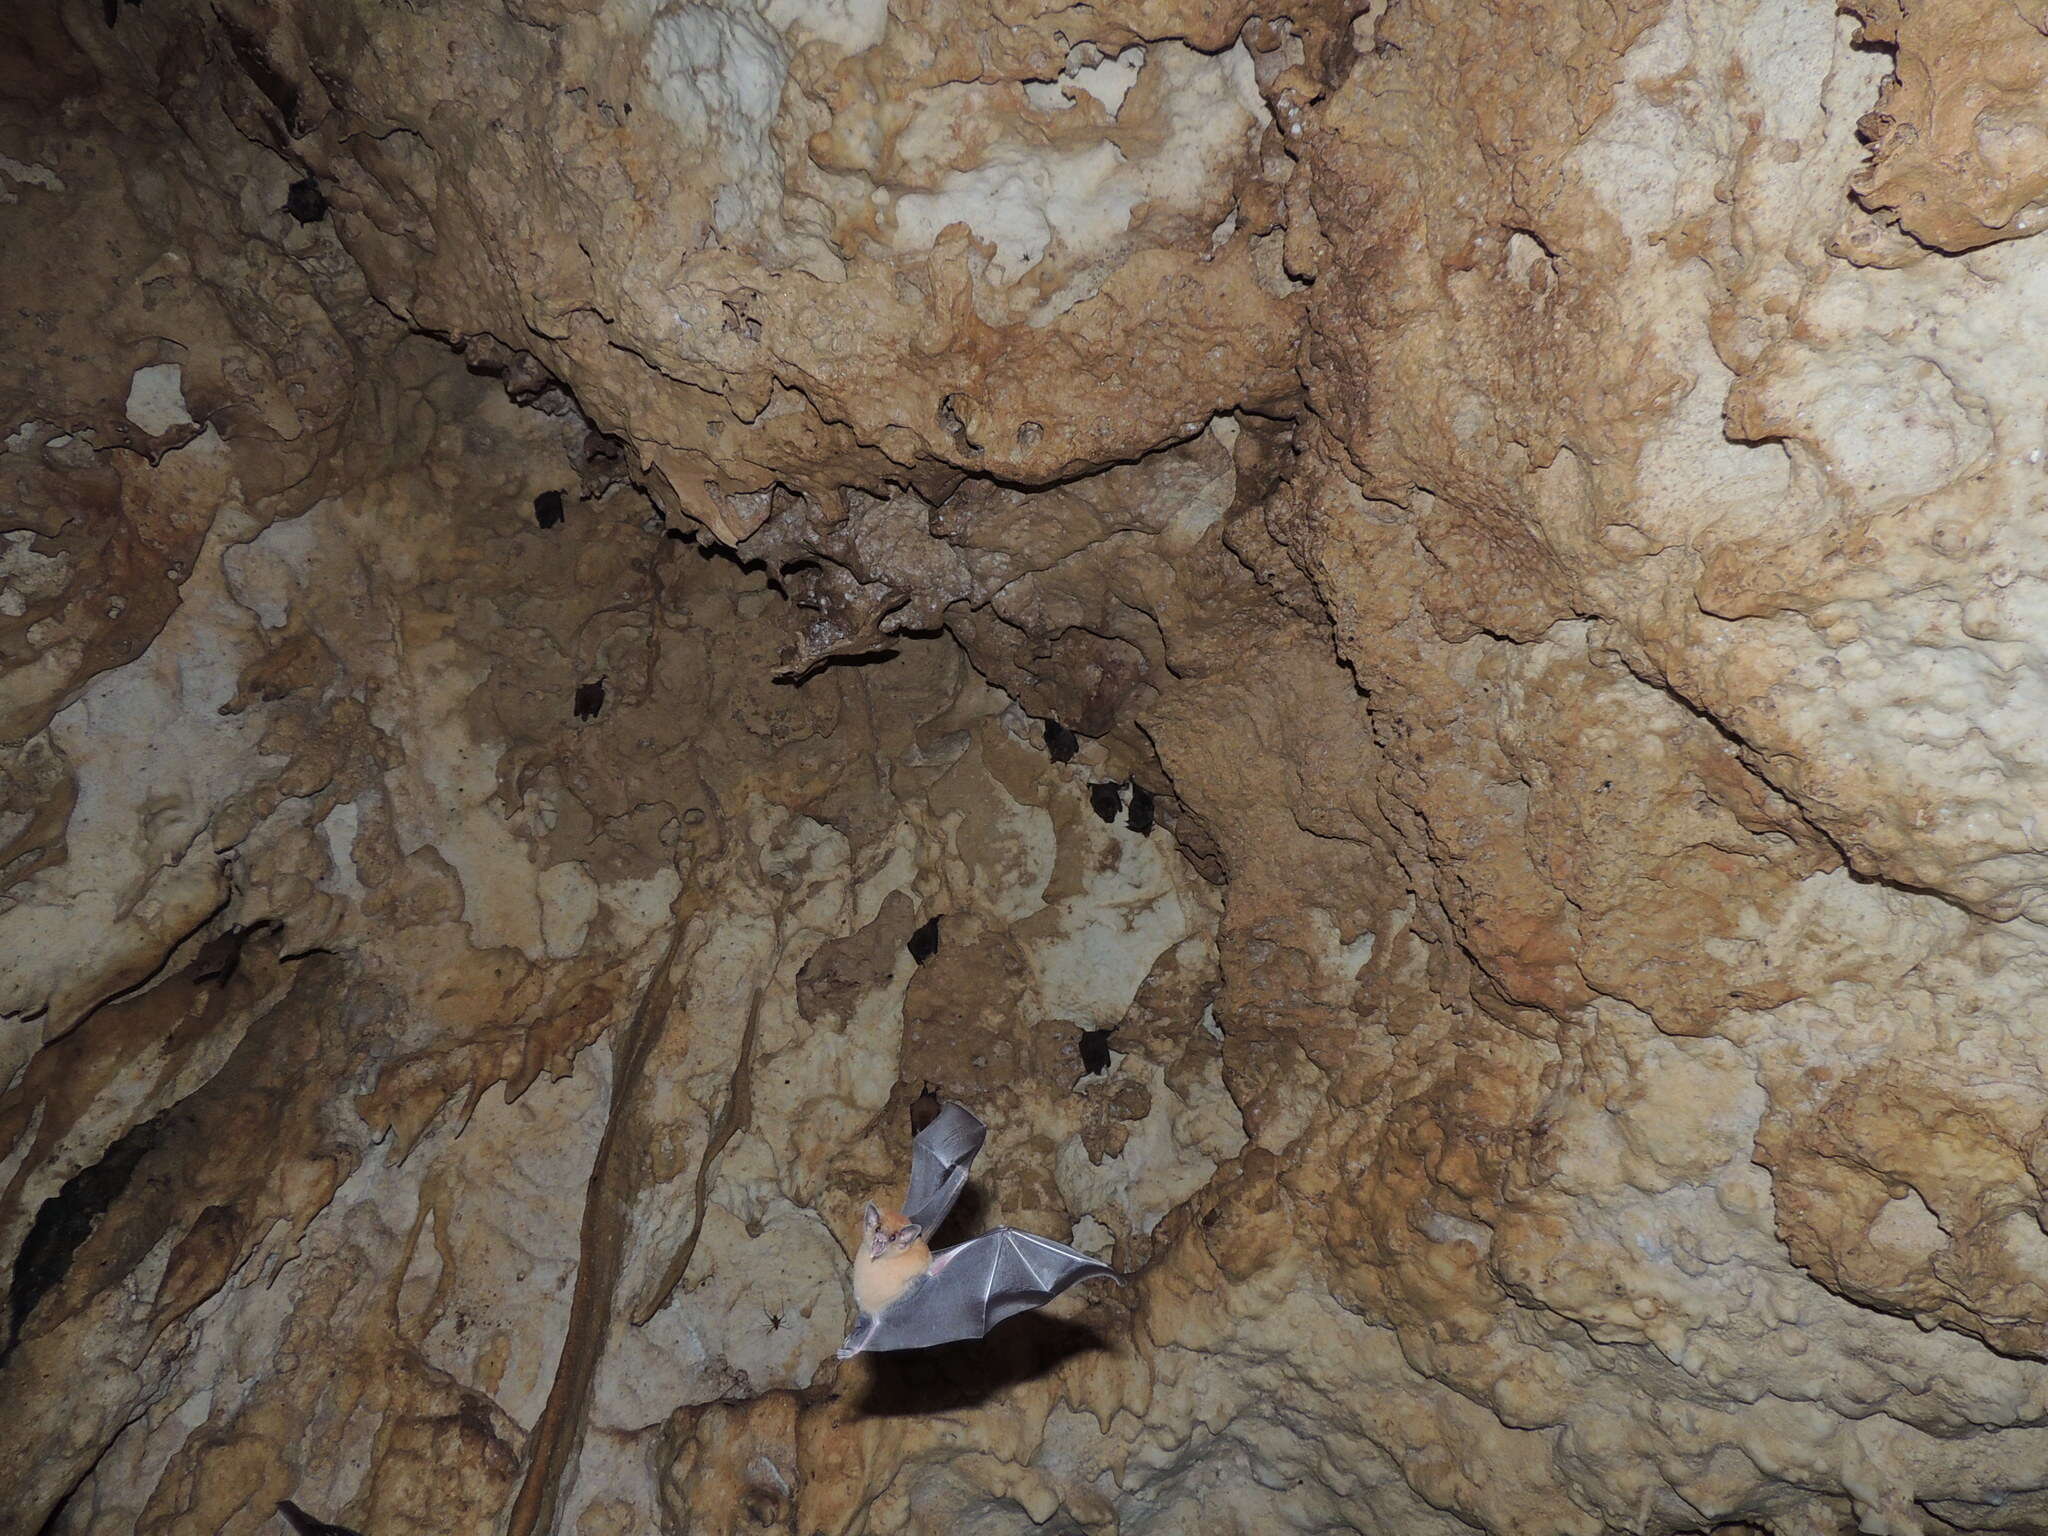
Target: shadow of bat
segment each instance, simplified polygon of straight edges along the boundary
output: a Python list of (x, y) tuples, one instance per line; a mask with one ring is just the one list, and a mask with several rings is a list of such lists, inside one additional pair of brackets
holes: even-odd
[(866, 1388), (853, 1406), (858, 1416), (883, 1418), (939, 1414), (977, 1407), (1012, 1387), (1041, 1378), (1075, 1357), (1110, 1349), (1106, 1336), (1095, 1326), (1031, 1312), (1008, 1320), (980, 1340), (966, 1340), (925, 1349), (866, 1354)]

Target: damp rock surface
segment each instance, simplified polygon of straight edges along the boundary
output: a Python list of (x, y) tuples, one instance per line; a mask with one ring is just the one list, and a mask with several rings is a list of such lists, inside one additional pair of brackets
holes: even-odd
[[(0, 337), (0, 1320), (0, 1533), (258, 1533), (302, 1517), (374, 1536), (735, 1531), (1626, 1533), (2036, 1531), (2048, 1523), (2048, 1079), (2039, 1021), (2048, 992), (2048, 601), (2048, 162), (2039, 7), (1729, 0), (1646, 6), (1220, 5), (453, 0), (433, 7), (152, 3), (0, 18)], [(861, 1204), (901, 1184), (912, 1123), (957, 1099), (991, 1128), (959, 1228), (1011, 1223), (1073, 1244), (1122, 1272), (964, 1348), (836, 1362)]]

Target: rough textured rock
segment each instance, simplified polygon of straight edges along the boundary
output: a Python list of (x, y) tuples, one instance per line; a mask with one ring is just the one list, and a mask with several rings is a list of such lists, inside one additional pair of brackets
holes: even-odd
[[(464, 0), (428, 7), (151, 2), (0, 19), (0, 244), (11, 281), (0, 405), (0, 1253), (6, 1288), (0, 1531), (193, 1533), (274, 1530), (278, 1499), (366, 1532), (1358, 1531), (1920, 1533), (2048, 1527), (2048, 1146), (2044, 517), (2048, 14), (2035, 5), (1699, 0), (1653, 7), (1246, 6)], [(929, 1092), (968, 1101), (993, 1132), (966, 1220), (1029, 1224), (1127, 1272), (968, 1348), (840, 1364), (846, 1237)], [(1089, 786), (1135, 783), (1156, 797), (1156, 830), (1097, 814)], [(310, 174), (326, 217), (285, 211)]]

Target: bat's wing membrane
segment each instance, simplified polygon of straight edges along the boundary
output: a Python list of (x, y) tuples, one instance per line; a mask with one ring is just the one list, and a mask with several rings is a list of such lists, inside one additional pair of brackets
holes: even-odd
[(1075, 1284), (1099, 1276), (1117, 1278), (1110, 1267), (1061, 1243), (1010, 1228), (999, 1228), (939, 1253), (930, 1272), (900, 1297), (878, 1318), (863, 1318), (840, 1351), (841, 1359), (863, 1351), (910, 1349), (981, 1337), (1003, 1320), (1045, 1304)]
[[(1117, 1278), (1110, 1267), (1058, 1242), (1011, 1228), (999, 1228), (938, 1253), (928, 1273), (900, 1295), (880, 1317), (861, 1316), (837, 1355), (843, 1359), (862, 1352), (913, 1349), (981, 1337), (1003, 1320), (1045, 1304), (1075, 1284), (1097, 1276)], [(903, 1213), (929, 1236), (939, 1228), (955, 1204), (987, 1134), (984, 1124), (962, 1106), (949, 1103), (913, 1141), (911, 1175)]]
[(1017, 1314), (1040, 1307), (1080, 1281), (1099, 1276), (1115, 1277), (1112, 1268), (1064, 1244), (1016, 1229), (1000, 1228), (948, 1252), (953, 1254), (981, 1242), (989, 1245), (988, 1255), (963, 1253), (933, 1278), (945, 1284), (957, 1265), (967, 1265), (971, 1274), (985, 1269), (982, 1332)]
[(948, 1216), (967, 1180), (971, 1165), (985, 1141), (986, 1127), (961, 1105), (949, 1103), (913, 1141), (911, 1174), (904, 1209), (906, 1219), (917, 1224), (928, 1239)]

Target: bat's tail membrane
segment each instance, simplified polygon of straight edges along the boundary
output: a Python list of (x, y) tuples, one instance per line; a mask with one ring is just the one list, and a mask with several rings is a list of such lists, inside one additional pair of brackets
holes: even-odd
[(877, 1319), (863, 1315), (858, 1318), (853, 1329), (836, 1352), (836, 1358), (843, 1360), (851, 1358), (867, 1349), (877, 1329)]

